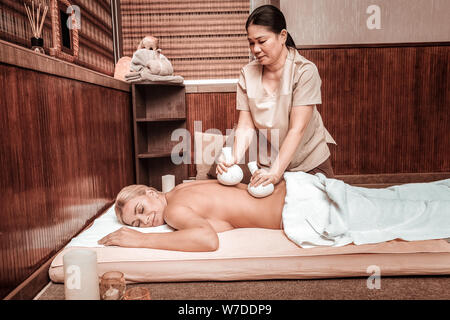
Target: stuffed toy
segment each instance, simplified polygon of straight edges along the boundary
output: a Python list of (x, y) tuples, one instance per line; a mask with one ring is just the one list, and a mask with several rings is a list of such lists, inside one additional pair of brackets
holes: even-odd
[(133, 55), (130, 66), (130, 72), (138, 72), (145, 68), (149, 70), (150, 74), (162, 76), (169, 76), (173, 75), (173, 68), (171, 63), (161, 52), (158, 39), (152, 36), (146, 36), (140, 43), (136, 51)]

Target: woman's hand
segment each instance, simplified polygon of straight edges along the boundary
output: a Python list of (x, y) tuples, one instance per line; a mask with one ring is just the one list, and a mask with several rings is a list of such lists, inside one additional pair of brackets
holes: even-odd
[(228, 162), (226, 162), (224, 157), (222, 153), (218, 158), (218, 162), (216, 168), (216, 175), (218, 174), (222, 174), (225, 172), (227, 172), (228, 168), (237, 163), (233, 155), (232, 157), (232, 161)]
[(123, 227), (111, 233), (106, 236), (98, 241), (98, 244), (109, 246), (134, 247), (140, 247), (142, 240), (145, 235), (144, 233), (129, 228)]
[(276, 184), (281, 180), (281, 175), (275, 173), (270, 170), (262, 169), (257, 169), (259, 170), (255, 171), (251, 178), (249, 186), (256, 187), (261, 184), (265, 186), (271, 183), (275, 185)]

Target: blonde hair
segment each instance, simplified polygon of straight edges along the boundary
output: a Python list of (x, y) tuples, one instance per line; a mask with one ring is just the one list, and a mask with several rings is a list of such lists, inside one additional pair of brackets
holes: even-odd
[(122, 219), (123, 212), (123, 208), (126, 204), (129, 201), (136, 197), (146, 194), (147, 190), (151, 190), (156, 192), (159, 194), (160, 192), (156, 189), (152, 187), (149, 187), (145, 185), (140, 185), (136, 184), (134, 185), (130, 185), (123, 188), (118, 194), (115, 201), (115, 212), (118, 219), (120, 223), (125, 224)]

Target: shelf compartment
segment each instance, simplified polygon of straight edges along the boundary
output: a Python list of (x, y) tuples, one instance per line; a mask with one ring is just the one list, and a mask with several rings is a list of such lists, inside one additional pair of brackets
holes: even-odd
[(186, 118), (185, 97), (185, 90), (184, 86), (167, 86), (159, 85), (137, 84), (132, 85), (133, 102), (135, 113), (135, 120), (140, 119), (166, 119), (174, 119)]
[(162, 192), (162, 176), (167, 174), (171, 174), (175, 176), (175, 184), (177, 185), (183, 182), (183, 181), (188, 175), (188, 169), (187, 165), (183, 164), (177, 165), (172, 162), (170, 157), (149, 158), (143, 159), (138, 159), (137, 164), (138, 168), (137, 183), (142, 184), (153, 187)]
[[(182, 141), (181, 139), (173, 141), (171, 139), (172, 133), (176, 130), (181, 129), (186, 130), (186, 121), (172, 121), (170, 122), (136, 122), (136, 129), (137, 140), (136, 151), (136, 156), (143, 154), (155, 154), (170, 155), (174, 146), (178, 144)], [(188, 140), (190, 136), (185, 136), (184, 139)]]
[[(186, 120), (185, 89), (184, 85), (178, 85), (147, 83), (132, 84), (132, 97), (135, 147), (136, 183), (151, 186), (161, 191), (161, 176), (168, 174), (173, 174), (176, 178), (176, 184), (182, 183), (182, 181), (188, 177), (188, 165), (184, 162), (177, 164), (173, 162), (171, 153), (175, 146), (181, 161), (188, 156), (191, 142), (189, 133), (186, 131)], [(181, 133), (184, 137), (174, 136), (175, 142), (171, 138), (173, 132), (179, 129), (185, 129)], [(185, 141), (184, 150), (179, 144)], [(187, 152), (185, 155), (183, 151)]]

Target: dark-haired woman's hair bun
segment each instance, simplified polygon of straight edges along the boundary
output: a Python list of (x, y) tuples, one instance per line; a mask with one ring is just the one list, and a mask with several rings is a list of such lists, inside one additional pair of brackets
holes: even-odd
[[(258, 25), (268, 27), (273, 33), (280, 34), (283, 29), (287, 29), (286, 26), (286, 21), (284, 16), (282, 12), (276, 7), (272, 5), (264, 5), (255, 9), (250, 15), (247, 20), (246, 25), (246, 31), (250, 25)], [(286, 46), (296, 48), (295, 42), (289, 33), (288, 33), (286, 42)]]

